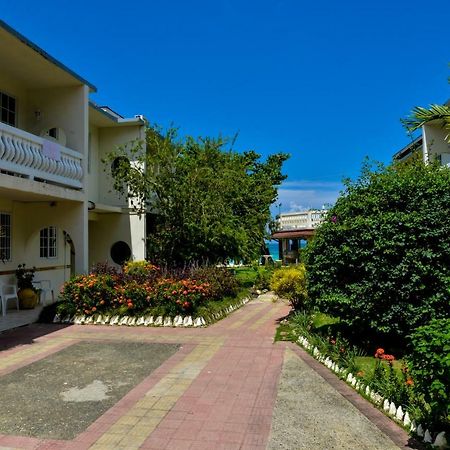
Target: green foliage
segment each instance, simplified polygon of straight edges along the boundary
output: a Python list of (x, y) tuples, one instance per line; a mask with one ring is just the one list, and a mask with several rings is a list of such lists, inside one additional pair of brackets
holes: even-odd
[(74, 277), (64, 284), (60, 297), (61, 303), (73, 305), (77, 313), (92, 314), (96, 312), (101, 313), (117, 306), (116, 288), (114, 276), (108, 274), (104, 275), (88, 274), (90, 275), (79, 275)]
[(254, 283), (254, 288), (260, 290), (270, 289), (270, 281), (272, 277), (273, 271), (273, 269), (272, 269), (267, 266), (256, 266), (254, 269), (256, 273), (256, 275)]
[[(421, 128), (426, 124), (432, 121), (439, 123), (446, 130), (450, 131), (450, 107), (447, 105), (439, 105), (433, 104), (429, 108), (419, 107), (415, 107), (409, 117), (401, 120), (406, 129), (411, 133)], [(449, 140), (449, 135), (447, 135), (445, 139)]]
[(449, 426), (450, 418), (450, 319), (432, 320), (428, 325), (419, 328), (411, 335), (412, 351), (408, 358), (412, 378), (414, 382), (414, 388), (417, 392), (422, 394), (424, 400), (429, 406), (430, 416), (434, 422), (442, 422)]
[(366, 164), (360, 178), (354, 182), (347, 182), (345, 191), (328, 214), (328, 218), (318, 229), (314, 240), (309, 244), (307, 254), (308, 288), (311, 301), (319, 310), (338, 317), (362, 338), (389, 338), (400, 344), (413, 329), (428, 322), (432, 318), (449, 317), (450, 267), (450, 214), (450, 169), (417, 163), (384, 168), (379, 166), (374, 172)]
[(289, 300), (294, 309), (304, 308), (306, 305), (307, 294), (306, 283), (306, 272), (304, 264), (299, 264), (299, 265), (276, 269), (273, 273), (270, 283), (271, 289), (278, 295)]
[(234, 272), (237, 280), (240, 286), (248, 288), (251, 288), (255, 283), (256, 276), (257, 274), (256, 270), (252, 267), (239, 267), (234, 269)]
[(239, 288), (238, 282), (234, 274), (229, 270), (225, 268), (219, 268), (212, 266), (207, 266), (192, 270), (191, 275), (192, 278), (208, 284), (209, 299), (216, 300), (226, 297), (233, 297), (237, 295)]
[[(171, 129), (166, 132), (149, 128), (145, 145), (139, 143), (113, 151), (106, 157), (106, 162), (118, 161), (113, 174), (115, 190), (129, 198), (135, 210), (141, 213), (151, 210), (153, 214), (152, 232), (148, 236), (148, 251), (151, 259), (166, 265), (184, 266), (186, 262), (207, 263), (223, 262), (227, 258), (238, 260), (250, 260), (258, 256), (266, 234), (266, 226), (271, 218), (269, 206), (277, 199), (277, 188), (285, 177), (281, 172), (282, 165), (288, 156), (282, 153), (270, 155), (265, 162), (260, 162), (260, 156), (252, 151), (239, 153), (230, 148), (229, 141), (222, 138), (191, 138), (179, 139), (175, 130)], [(125, 162), (126, 157), (131, 158), (133, 163)]]
[(16, 277), (17, 281), (17, 285), (18, 289), (31, 289), (36, 290), (32, 283), (35, 275), (36, 267), (30, 268), (26, 268), (26, 264), (19, 264), (15, 272)]
[(125, 277), (129, 279), (137, 282), (141, 284), (150, 283), (161, 277), (161, 272), (159, 267), (147, 261), (143, 260), (144, 261), (129, 261), (124, 264), (123, 269), (123, 273)]
[(405, 368), (397, 369), (395, 363), (398, 361), (386, 361), (376, 358), (371, 358), (372, 362), (370, 370), (361, 372), (361, 376), (368, 385), (377, 392), (397, 405), (401, 405), (405, 408), (409, 408), (415, 401), (413, 394), (412, 386), (409, 382), (410, 379)]

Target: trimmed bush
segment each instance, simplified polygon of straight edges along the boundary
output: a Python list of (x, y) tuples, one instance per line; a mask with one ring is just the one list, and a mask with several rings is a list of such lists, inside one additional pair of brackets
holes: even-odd
[(420, 163), (382, 168), (372, 171), (366, 165), (359, 180), (346, 183), (346, 189), (329, 212), (327, 219), (317, 230), (316, 234), (307, 251), (308, 289), (313, 306), (324, 312), (340, 318), (342, 323), (348, 325), (357, 336), (375, 342), (380, 339), (402, 345), (409, 334), (416, 328), (427, 323), (432, 319), (449, 317), (450, 261), (450, 169), (431, 165), (426, 166)]
[(292, 306), (296, 309), (304, 308), (306, 305), (307, 294), (306, 283), (306, 271), (304, 265), (300, 263), (300, 265), (277, 269), (273, 273), (270, 284), (271, 289), (278, 295), (289, 300)]

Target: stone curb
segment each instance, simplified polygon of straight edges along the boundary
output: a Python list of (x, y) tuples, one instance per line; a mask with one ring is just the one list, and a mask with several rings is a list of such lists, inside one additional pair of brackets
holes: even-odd
[(53, 319), (53, 323), (57, 323), (81, 325), (100, 325), (123, 326), (167, 327), (183, 327), (187, 328), (192, 327), (197, 328), (202, 327), (206, 327), (215, 322), (222, 319), (232, 312), (240, 308), (252, 300), (252, 297), (245, 297), (241, 301), (222, 310), (212, 315), (213, 320), (207, 320), (203, 317), (182, 316), (180, 315), (173, 318), (160, 316), (153, 316), (149, 315), (143, 316), (134, 316), (102, 315), (100, 314), (91, 316), (81, 315), (61, 317), (57, 314)]

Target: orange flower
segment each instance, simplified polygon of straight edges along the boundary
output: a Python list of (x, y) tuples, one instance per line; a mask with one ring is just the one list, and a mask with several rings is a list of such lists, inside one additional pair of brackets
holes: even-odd
[(378, 348), (376, 351), (375, 356), (374, 354), (375, 358), (381, 358), (383, 354), (384, 356), (385, 350), (382, 348)]
[(406, 385), (411, 386), (415, 383), (414, 382), (412, 378), (408, 378), (405, 383)]

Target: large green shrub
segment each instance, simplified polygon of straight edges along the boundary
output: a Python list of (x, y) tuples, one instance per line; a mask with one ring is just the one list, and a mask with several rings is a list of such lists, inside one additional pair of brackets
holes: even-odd
[(414, 388), (417, 392), (422, 394), (425, 401), (429, 406), (429, 412), (433, 422), (443, 423), (449, 426), (450, 416), (450, 319), (431, 320), (430, 324), (419, 328), (411, 335), (412, 347), (412, 351), (408, 358), (410, 367), (410, 372), (414, 384)]
[(304, 265), (300, 263), (300, 265), (277, 269), (273, 273), (270, 284), (272, 290), (278, 295), (289, 300), (295, 309), (299, 309), (305, 307), (305, 303), (307, 298), (306, 281), (306, 271)]
[(307, 263), (309, 282), (309, 294), (313, 303), (321, 310), (337, 317), (361, 335), (380, 334), (400, 342), (413, 330), (434, 318), (449, 317), (450, 273), (450, 169), (433, 165), (426, 166), (418, 162), (413, 164), (385, 168), (381, 167), (374, 171), (364, 166), (362, 175), (356, 182), (346, 182), (346, 189), (329, 213), (326, 221), (319, 227), (307, 253)]

